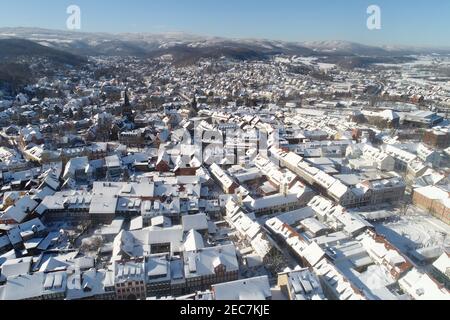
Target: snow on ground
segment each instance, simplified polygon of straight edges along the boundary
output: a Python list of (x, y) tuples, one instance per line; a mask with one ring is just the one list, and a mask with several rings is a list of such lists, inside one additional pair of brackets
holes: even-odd
[(324, 71), (328, 71), (333, 69), (337, 67), (336, 66), (335, 64), (325, 63), (318, 63), (319, 69)]
[[(427, 248), (437, 246), (450, 247), (450, 227), (438, 219), (426, 214), (423, 214), (419, 211), (415, 211), (415, 213), (404, 216), (397, 216), (393, 219), (379, 224), (375, 224), (376, 231), (384, 236), (395, 246), (404, 253), (408, 255), (413, 251), (423, 248)], [(417, 208), (412, 208), (413, 210)]]
[(295, 62), (299, 62), (309, 66), (313, 65), (318, 59), (314, 57), (296, 57), (296, 58), (292, 60)]

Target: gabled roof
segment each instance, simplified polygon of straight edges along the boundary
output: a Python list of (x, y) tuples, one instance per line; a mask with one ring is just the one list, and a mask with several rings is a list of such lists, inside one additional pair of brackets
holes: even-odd
[(184, 256), (185, 264), (185, 278), (192, 278), (211, 275), (215, 275), (215, 268), (222, 264), (225, 267), (227, 272), (231, 272), (239, 270), (239, 265), (236, 254), (236, 249), (234, 244), (223, 245), (205, 248), (195, 252), (185, 252)]
[(202, 237), (198, 232), (194, 230), (190, 230), (188, 233), (184, 242), (184, 250), (187, 251), (196, 251), (205, 247), (204, 242)]
[(38, 203), (32, 199), (31, 198), (30, 196), (26, 196), (17, 201), (14, 206), (8, 208), (1, 217), (2, 220), (13, 220), (18, 223), (20, 223), (25, 219), (27, 215), (33, 211), (38, 205)]

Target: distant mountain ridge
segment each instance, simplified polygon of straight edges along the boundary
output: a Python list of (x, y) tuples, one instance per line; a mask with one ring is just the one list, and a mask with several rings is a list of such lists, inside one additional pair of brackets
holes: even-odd
[(55, 62), (67, 64), (77, 65), (87, 61), (86, 59), (80, 56), (75, 55), (68, 52), (45, 46), (29, 40), (23, 39), (13, 38), (8, 39), (0, 39), (0, 57), (3, 60), (12, 59), (16, 59), (21, 56), (26, 57), (43, 57), (48, 58)]
[(306, 47), (316, 51), (324, 52), (328, 52), (346, 54), (352, 54), (368, 56), (387, 56), (392, 55), (392, 52), (396, 52), (398, 50), (391, 50), (393, 51), (386, 50), (380, 47), (370, 46), (352, 42), (346, 41), (319, 41), (303, 42), (302, 44)]
[(401, 46), (373, 46), (347, 41), (336, 40), (326, 41), (315, 41), (297, 42), (257, 39), (231, 39), (222, 37), (202, 36), (179, 32), (172, 32), (156, 34), (148, 33), (123, 33), (119, 34), (103, 33), (92, 33), (73, 31), (44, 29), (38, 28), (0, 28), (0, 37), (13, 37), (22, 38), (34, 41), (48, 41), (51, 43), (68, 44), (72, 42), (84, 42), (94, 47), (102, 42), (115, 41), (121, 41), (142, 44), (144, 48), (151, 49), (160, 49), (183, 45), (200, 46), (210, 46), (217, 45), (224, 42), (229, 42), (256, 46), (270, 48), (292, 47), (293, 46), (305, 48), (316, 51), (320, 51), (350, 52), (354, 54), (372, 53), (387, 54), (391, 52), (407, 52), (446, 51), (450, 52), (450, 48), (420, 48)]
[(27, 39), (52, 48), (63, 50), (80, 55), (86, 55), (149, 56), (153, 57), (157, 54), (168, 54), (185, 55), (190, 53), (196, 56), (210, 56), (215, 57), (219, 55), (220, 50), (224, 51), (224, 56), (262, 58), (271, 55), (283, 53), (305, 55), (316, 54), (312, 51), (298, 44), (264, 40), (236, 40), (217, 37), (204, 37), (180, 33), (156, 34), (148, 34), (144, 33), (136, 34), (127, 33), (122, 34), (89, 33), (27, 28), (0, 28), (0, 38), (9, 38), (13, 37)]
[(172, 55), (175, 63), (186, 64), (192, 63), (201, 58), (217, 58), (224, 57), (242, 60), (256, 59), (263, 60), (279, 54), (294, 56), (320, 57), (331, 62), (348, 66), (362, 66), (377, 62), (396, 62), (399, 57), (421, 53), (420, 49), (387, 47), (386, 48), (371, 46), (345, 41), (326, 41), (292, 42), (256, 39), (230, 39), (219, 37), (200, 36), (182, 33), (166, 33), (162, 34), (136, 33), (111, 34), (105, 33), (90, 33), (32, 28), (0, 28), (0, 39), (22, 38), (34, 42), (45, 47), (79, 56), (132, 56), (153, 58), (165, 55)]

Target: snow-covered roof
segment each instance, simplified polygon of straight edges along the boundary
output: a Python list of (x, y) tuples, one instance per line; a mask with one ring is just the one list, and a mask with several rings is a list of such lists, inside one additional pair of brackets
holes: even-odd
[(320, 276), (323, 280), (326, 286), (332, 290), (339, 300), (366, 300), (365, 296), (361, 292), (357, 291), (354, 287), (344, 275), (332, 264), (326, 259), (322, 259), (314, 268), (315, 273)]
[(38, 272), (31, 275), (22, 275), (10, 277), (5, 285), (3, 299), (6, 300), (22, 300), (35, 298), (39, 298), (46, 295), (62, 294), (63, 296), (67, 286), (67, 276), (66, 272), (59, 272), (46, 274), (42, 272)]
[(216, 267), (223, 266), (226, 268), (226, 272), (239, 271), (239, 266), (236, 254), (236, 250), (234, 244), (230, 244), (228, 245), (223, 245), (212, 247), (204, 248), (198, 251), (185, 252), (184, 256), (185, 268), (185, 277), (188, 278), (203, 277), (201, 276), (216, 275)]
[(325, 298), (320, 282), (320, 281), (316, 275), (308, 269), (302, 269), (289, 272), (287, 274), (289, 290), (291, 295), (291, 298), (297, 300), (324, 300)]
[(8, 208), (0, 218), (2, 220), (13, 220), (18, 223), (22, 222), (26, 217), (26, 216), (34, 210), (38, 205), (39, 204), (35, 201), (29, 196), (25, 196), (18, 200), (15, 204), (15, 205)]
[(449, 253), (445, 252), (433, 263), (433, 267), (437, 269), (438, 270), (449, 279), (450, 279), (450, 258)]
[(403, 290), (415, 300), (450, 300), (450, 294), (449, 290), (444, 287), (436, 282), (427, 274), (421, 272), (414, 268), (414, 269), (407, 273), (404, 277), (399, 280), (399, 284)]
[(212, 286), (212, 291), (214, 292), (214, 296), (216, 300), (227, 300), (231, 301), (235, 300), (245, 300), (249, 301), (254, 300), (261, 300), (263, 301), (269, 299), (272, 295), (271, 293), (269, 281), (267, 276), (260, 276), (262, 277), (257, 277), (245, 279), (229, 282), (218, 284)]
[(426, 198), (434, 200), (444, 200), (450, 198), (449, 193), (436, 186), (425, 186), (427, 187), (418, 188), (414, 189), (414, 192), (426, 197)]
[(105, 294), (105, 289), (104, 280), (106, 276), (106, 271), (102, 270), (89, 270), (82, 273), (76, 272), (68, 276), (67, 283), (68, 283), (66, 295), (66, 300), (74, 300), (85, 299), (100, 295)]
[(186, 236), (186, 240), (184, 242), (184, 250), (187, 251), (196, 251), (201, 249), (205, 247), (203, 239), (201, 235), (196, 231), (192, 229), (193, 230), (190, 230)]
[(208, 223), (206, 215), (203, 213), (199, 213), (201, 214), (182, 216), (182, 223), (184, 231), (186, 232), (192, 229), (195, 230), (207, 230), (208, 228)]

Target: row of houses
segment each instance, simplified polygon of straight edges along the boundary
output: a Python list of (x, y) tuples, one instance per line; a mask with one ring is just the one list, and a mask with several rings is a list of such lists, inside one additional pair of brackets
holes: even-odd
[(271, 153), (274, 158), (279, 161), (281, 165), (287, 168), (298, 175), (303, 180), (314, 187), (323, 194), (328, 196), (341, 205), (345, 207), (359, 207), (367, 205), (373, 205), (388, 202), (394, 202), (402, 200), (406, 189), (406, 185), (402, 178), (396, 177), (386, 179), (368, 180), (356, 185), (356, 187), (349, 187), (339, 180), (317, 168), (312, 166), (305, 162), (303, 158), (292, 152), (286, 152), (280, 149), (270, 149)]

